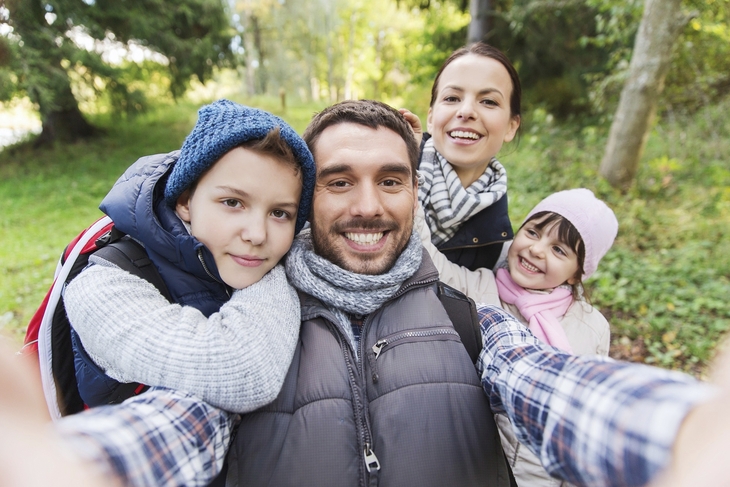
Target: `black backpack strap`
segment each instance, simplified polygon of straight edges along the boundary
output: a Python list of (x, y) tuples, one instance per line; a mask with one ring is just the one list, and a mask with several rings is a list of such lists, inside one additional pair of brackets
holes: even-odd
[(149, 258), (143, 246), (130, 237), (126, 236), (116, 239), (112, 236), (112, 241), (94, 252), (94, 255), (100, 257), (133, 274), (153, 284), (169, 302), (173, 302), (165, 283), (155, 265)]
[(482, 348), (482, 339), (478, 317), (474, 301), (459, 291), (439, 281), (437, 285), (437, 294), (451, 321), (454, 327), (459, 334), (462, 342), (468, 353), (473, 363), (475, 363)]
[[(459, 334), (462, 342), (470, 357), (475, 364), (483, 346), (480, 326), (475, 304), (473, 300), (459, 291), (439, 281), (437, 285), (437, 294), (454, 327)], [(508, 479), (510, 487), (518, 487), (511, 467), (508, 460), (505, 455), (504, 460), (507, 467)]]

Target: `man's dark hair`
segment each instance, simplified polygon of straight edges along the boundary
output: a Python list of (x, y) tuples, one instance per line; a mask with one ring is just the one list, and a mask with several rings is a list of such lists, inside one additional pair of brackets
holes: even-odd
[(331, 126), (342, 123), (352, 123), (375, 129), (382, 127), (391, 130), (400, 136), (406, 145), (412, 171), (413, 178), (415, 183), (420, 154), (420, 149), (409, 124), (397, 110), (381, 102), (372, 100), (352, 100), (341, 102), (331, 106), (316, 114), (311, 121), (303, 134), (303, 138), (312, 153), (315, 154), (315, 148), (318, 138), (325, 129)]

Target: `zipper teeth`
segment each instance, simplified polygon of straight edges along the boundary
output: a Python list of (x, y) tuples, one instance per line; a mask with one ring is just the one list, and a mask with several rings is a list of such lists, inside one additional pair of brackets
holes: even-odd
[[(360, 352), (359, 359), (361, 372), (360, 376), (364, 382), (366, 365), (365, 364), (365, 348), (366, 332), (371, 322), (371, 313), (365, 317), (363, 322), (359, 345)], [(368, 445), (372, 445), (370, 426), (365, 408), (366, 397), (363, 397), (362, 402), (361, 418), (363, 431), (364, 443)], [(364, 396), (367, 396), (367, 389), (365, 386), (362, 390)]]
[(422, 337), (434, 335), (459, 334), (455, 330), (447, 329), (439, 329), (441, 330), (414, 331), (404, 332), (395, 336), (386, 339), (382, 339), (379, 343), (383, 343), (385, 345), (404, 338), (413, 337)]
[(226, 293), (230, 298), (231, 293), (229, 290), (229, 286), (214, 276), (210, 271), (203, 257), (202, 248), (198, 248), (197, 253), (198, 258), (203, 268), (207, 275), (217, 282), (223, 285)]
[[(352, 362), (346, 350), (342, 346), (342, 350), (348, 373), (350, 379), (351, 387), (355, 409), (356, 422), (360, 424), (360, 437), (363, 448), (369, 441), (369, 434), (365, 431), (366, 427), (366, 424), (363, 418), (364, 408), (359, 392), (357, 390), (359, 384), (355, 375)], [(365, 466), (361, 463), (361, 481), (364, 481), (367, 474), (363, 469)], [(341, 334), (339, 330), (336, 333)]]
[(207, 265), (204, 260), (202, 253), (202, 249), (199, 248), (197, 251), (197, 255), (200, 262), (204, 270), (208, 275), (210, 277), (218, 282), (220, 282), (210, 271)]
[(412, 282), (403, 287), (392, 296), (388, 301), (394, 300), (394, 299), (399, 297), (409, 290), (414, 287), (427, 285), (438, 281), (437, 277), (433, 277), (420, 281)]

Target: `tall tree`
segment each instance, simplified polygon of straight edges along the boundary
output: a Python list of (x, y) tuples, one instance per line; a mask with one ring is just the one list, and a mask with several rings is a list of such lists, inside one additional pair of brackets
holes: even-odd
[(681, 0), (645, 0), (644, 10), (637, 35), (629, 69), (629, 75), (620, 96), (618, 107), (613, 120), (606, 149), (600, 168), (600, 173), (614, 187), (626, 189), (632, 184), (651, 128), (659, 97), (663, 89), (665, 78), (669, 69), (673, 48), (677, 39), (690, 17), (681, 11)]
[(492, 29), (492, 15), (490, 11), (491, 7), (491, 0), (470, 0), (470, 8), (471, 20), (468, 28), (467, 39), (467, 44), (485, 40)]
[(95, 80), (103, 80), (107, 88), (116, 91), (118, 100), (128, 99), (132, 94), (123, 80), (123, 68), (105, 61), (100, 53), (79, 46), (81, 38), (127, 43), (135, 43), (164, 56), (170, 81), (169, 88), (174, 97), (181, 96), (193, 76), (204, 82), (212, 73), (213, 68), (231, 61), (230, 44), (232, 30), (222, 0), (184, 0), (173, 2), (161, 0), (127, 0), (123, 2), (112, 0), (6, 0), (0, 10), (0, 23), (6, 24), (10, 32), (4, 40), (14, 55), (1, 59), (0, 71), (11, 71), (14, 76), (1, 78), (13, 80), (13, 86), (0, 88), (0, 98), (27, 94), (41, 114), (43, 129), (38, 142), (49, 142), (56, 139), (72, 140), (93, 134), (95, 130), (82, 115), (72, 89), (71, 75), (75, 73), (92, 73)]

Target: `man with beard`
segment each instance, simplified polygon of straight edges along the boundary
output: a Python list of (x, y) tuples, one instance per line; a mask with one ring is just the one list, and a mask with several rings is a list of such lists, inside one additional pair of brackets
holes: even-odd
[[(273, 403), (242, 417), (228, 455), (227, 485), (427, 486), (456, 485), (508, 485), (509, 480), (492, 415), (502, 411), (509, 416), (521, 441), (537, 454), (551, 474), (579, 485), (644, 485), (669, 464), (674, 440), (687, 414), (713, 392), (687, 376), (655, 368), (591, 357), (574, 357), (542, 344), (502, 309), (479, 306), (483, 348), (476, 364), (477, 374), (437, 295), (438, 274), (411, 229), (416, 205), (418, 147), (405, 120), (391, 107), (372, 101), (349, 101), (332, 106), (315, 116), (304, 135), (318, 167), (310, 228), (298, 236), (286, 261), (288, 279), (300, 292), (302, 315), (300, 340), (281, 392)], [(159, 389), (116, 407), (98, 409), (62, 420), (61, 431), (87, 459), (94, 460), (129, 485), (204, 485), (220, 468), (231, 436), (233, 417), (188, 395)]]

